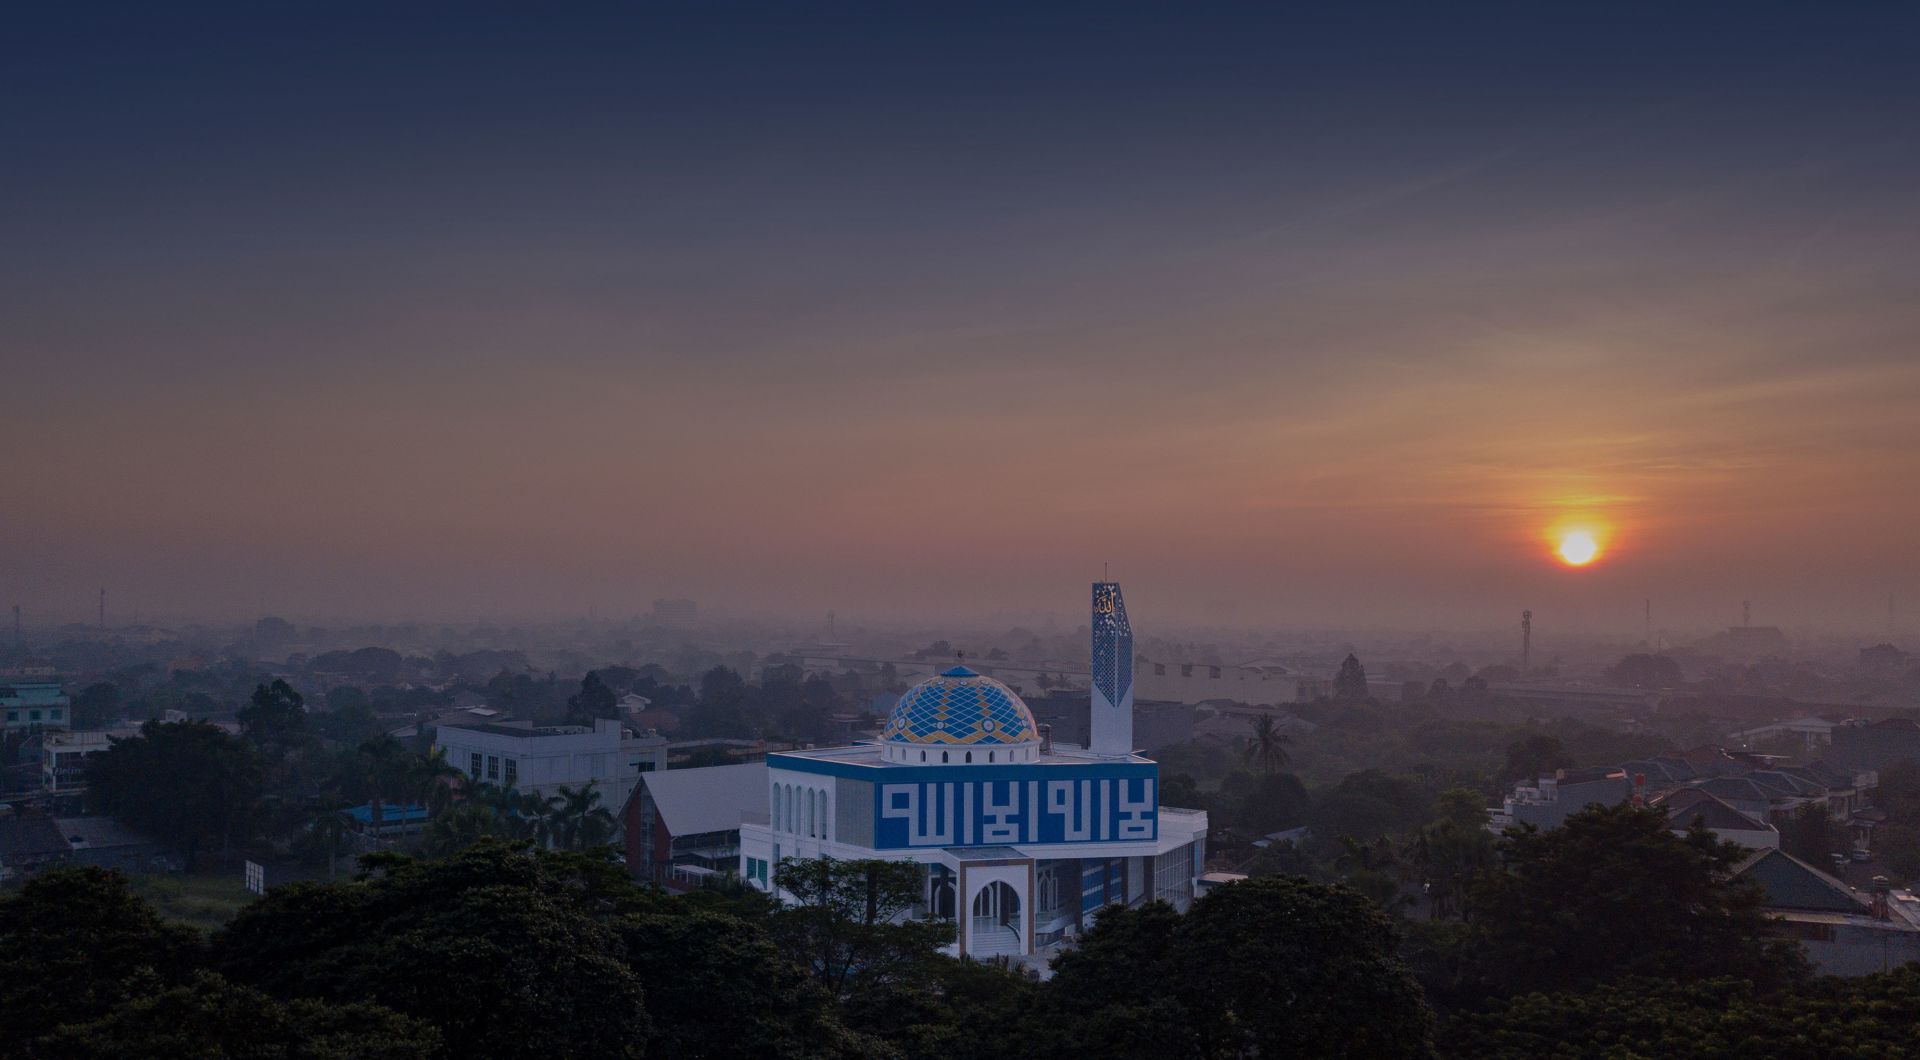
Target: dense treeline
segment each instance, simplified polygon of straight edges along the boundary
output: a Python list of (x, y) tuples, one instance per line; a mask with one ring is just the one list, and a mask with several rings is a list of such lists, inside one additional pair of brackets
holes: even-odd
[(1724, 873), (1731, 851), (1703, 831), (1676, 837), (1652, 811), (1621, 807), (1586, 811), (1552, 834), (1510, 836), (1495, 862), (1463, 884), (1461, 921), (1400, 922), (1354, 891), (1281, 874), (1217, 888), (1182, 915), (1162, 903), (1107, 910), (1043, 982), (1019, 971), (940, 956), (951, 925), (893, 918), (916, 900), (918, 870), (892, 862), (786, 862), (777, 877), (800, 901), (780, 908), (756, 891), (735, 888), (675, 897), (637, 883), (599, 854), (540, 851), (487, 839), (440, 860), (373, 854), (355, 879), (278, 887), (211, 936), (163, 922), (113, 874), (90, 868), (35, 877), (0, 906), (0, 1056), (29, 1058), (268, 1057), (281, 1058), (788, 1057), (1004, 1060), (1034, 1055), (1209, 1060), (1246, 1057), (1544, 1057), (1909, 1055), (1920, 969), (1842, 982), (1812, 978), (1796, 948), (1770, 939), (1754, 892)]

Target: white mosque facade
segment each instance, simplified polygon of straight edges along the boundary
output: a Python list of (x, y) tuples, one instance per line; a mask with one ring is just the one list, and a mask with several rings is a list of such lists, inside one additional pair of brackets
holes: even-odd
[(1086, 930), (1103, 907), (1163, 899), (1183, 910), (1191, 900), (1205, 860), (1206, 813), (1160, 806), (1158, 765), (1130, 749), (1132, 639), (1117, 583), (1094, 584), (1093, 663), (1096, 676), (1092, 748), (1052, 745), (1017, 694), (992, 678), (958, 665), (907, 690), (894, 708), (878, 742), (769, 755), (767, 820), (744, 823), (740, 835), (742, 877), (771, 891), (774, 869), (783, 858), (906, 859), (923, 866), (924, 891), (916, 915), (957, 921), (955, 953), (979, 958), (1032, 955)]

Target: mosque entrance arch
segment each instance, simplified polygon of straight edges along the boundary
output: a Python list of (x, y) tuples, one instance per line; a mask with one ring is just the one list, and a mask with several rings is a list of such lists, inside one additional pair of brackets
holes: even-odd
[(1002, 881), (993, 881), (976, 892), (971, 904), (970, 943), (968, 951), (972, 956), (984, 957), (1005, 954), (1017, 954), (1023, 951), (1020, 934), (1021, 920), (1021, 900), (1014, 888)]

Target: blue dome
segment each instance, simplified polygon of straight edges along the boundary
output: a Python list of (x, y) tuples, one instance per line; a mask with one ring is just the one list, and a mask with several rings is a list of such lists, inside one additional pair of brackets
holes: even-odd
[(1016, 693), (1003, 684), (960, 665), (908, 689), (892, 710), (881, 739), (898, 744), (996, 746), (1027, 744), (1039, 740), (1032, 713)]

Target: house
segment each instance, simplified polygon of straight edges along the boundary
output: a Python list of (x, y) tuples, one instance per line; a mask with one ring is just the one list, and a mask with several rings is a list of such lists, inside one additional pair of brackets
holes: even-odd
[(621, 812), (627, 866), (636, 879), (651, 881), (672, 889), (690, 889), (708, 877), (736, 873), (739, 853), (739, 830), (743, 820), (765, 812), (769, 769), (764, 761), (742, 764), (668, 770), (643, 774)]
[(70, 726), (69, 701), (58, 680), (22, 679), (18, 680), (0, 680), (0, 718), (4, 718), (4, 732), (41, 729), (65, 729)]
[(157, 840), (129, 830), (110, 817), (57, 817), (56, 823), (69, 848), (71, 863), (97, 866), (130, 873), (178, 870), (182, 866), (167, 855)]
[(1676, 834), (1683, 835), (1697, 820), (1722, 840), (1735, 842), (1750, 849), (1776, 849), (1781, 841), (1779, 831), (1772, 824), (1740, 812), (1724, 801), (1699, 788), (1683, 787), (1654, 796), (1649, 804), (1666, 811)]
[(1731, 734), (1730, 739), (1736, 741), (1743, 747), (1751, 747), (1756, 743), (1772, 740), (1785, 736), (1800, 740), (1810, 751), (1831, 744), (1837, 723), (1833, 720), (1815, 716), (1810, 716), (1786, 721), (1777, 722)]
[(1920, 760), (1920, 724), (1908, 718), (1891, 718), (1868, 724), (1856, 724), (1838, 727), (1833, 731), (1832, 744), (1825, 757), (1837, 767), (1860, 770), (1879, 770), (1901, 759)]
[(1493, 812), (1489, 825), (1497, 830), (1513, 825), (1530, 825), (1543, 831), (1557, 827), (1569, 817), (1591, 804), (1613, 805), (1627, 801), (1634, 793), (1633, 782), (1620, 767), (1576, 770), (1561, 769), (1550, 775), (1541, 775), (1533, 785), (1517, 785), (1504, 801), (1502, 809)]
[(1865, 896), (1833, 877), (1782, 850), (1759, 850), (1734, 868), (1734, 877), (1754, 880), (1766, 894), (1765, 910), (1783, 935), (1798, 940), (1819, 972), (1831, 975), (1862, 975), (1885, 971), (1920, 958), (1920, 897), (1879, 884)]
[(0, 817), (0, 881), (12, 881), (32, 875), (68, 860), (71, 849), (56, 820), (50, 816), (15, 813)]
[(138, 730), (126, 729), (114, 732), (98, 731), (70, 731), (45, 733), (41, 738), (41, 786), (47, 794), (74, 794), (85, 790), (86, 764), (88, 759), (109, 749), (113, 740), (136, 735)]
[(436, 726), (433, 743), (451, 765), (468, 773), (472, 780), (546, 797), (556, 795), (561, 786), (577, 789), (594, 782), (602, 804), (610, 809), (624, 805), (642, 773), (666, 769), (668, 740), (656, 735), (638, 735), (617, 720), (598, 719), (593, 726), (562, 726), (536, 727), (525, 721), (457, 721)]

